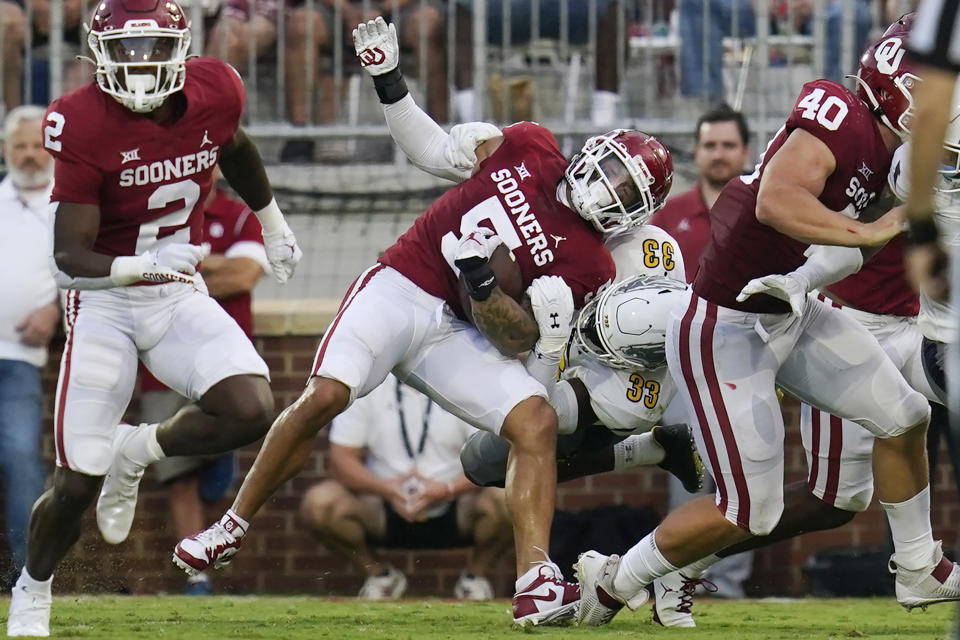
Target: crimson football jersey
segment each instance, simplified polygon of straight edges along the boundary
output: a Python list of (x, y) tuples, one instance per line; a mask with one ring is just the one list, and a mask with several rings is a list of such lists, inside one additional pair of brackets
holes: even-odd
[(520, 269), (524, 289), (536, 278), (543, 275), (560, 275), (573, 292), (575, 304), (581, 306), (585, 298), (615, 277), (615, 266), (600, 234), (574, 211), (557, 200), (556, 189), (568, 163), (550, 132), (536, 123), (524, 122), (504, 128), (503, 141), (493, 154), (482, 162), (477, 174), (447, 191), (380, 258), (380, 262), (397, 270), (425, 291), (446, 301), (459, 317), (464, 317), (458, 293), (458, 272), (453, 264), (460, 237), (481, 225), (492, 229), (512, 253)]
[(222, 146), (231, 141), (239, 125), (245, 94), (239, 75), (225, 63), (207, 57), (187, 60), (185, 84), (182, 91), (186, 104), (182, 117), (164, 126), (126, 108), (101, 90), (94, 81), (54, 101), (47, 110), (44, 126), (44, 146), (55, 157), (55, 179), (51, 201), (100, 205), (100, 226), (93, 250), (109, 256), (139, 255), (160, 242), (201, 242), (203, 234), (202, 212)]
[(880, 251), (864, 264), (862, 270), (826, 288), (845, 304), (870, 313), (901, 316), (916, 316), (919, 312), (919, 300), (916, 292), (906, 279), (904, 261), (904, 251), (907, 243), (905, 234), (900, 234), (887, 243)]
[(836, 168), (826, 181), (818, 200), (827, 208), (855, 217), (883, 190), (892, 156), (881, 136), (878, 122), (864, 102), (840, 84), (824, 79), (805, 84), (790, 116), (768, 146), (753, 174), (732, 180), (724, 189), (711, 210), (711, 238), (704, 251), (693, 287), (697, 295), (721, 306), (752, 312), (785, 313), (791, 311), (787, 303), (765, 294), (751, 296), (745, 302), (737, 302), (736, 297), (744, 285), (752, 279), (772, 274), (787, 274), (805, 262), (804, 252), (808, 245), (783, 234), (756, 219), (756, 202), (761, 178), (770, 158), (775, 155), (794, 129), (803, 129), (824, 142), (835, 156)]

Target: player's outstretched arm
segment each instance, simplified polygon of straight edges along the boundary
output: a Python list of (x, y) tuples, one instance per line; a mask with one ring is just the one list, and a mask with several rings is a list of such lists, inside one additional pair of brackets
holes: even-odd
[(757, 199), (756, 217), (761, 222), (788, 236), (809, 244), (852, 246), (870, 246), (882, 244), (900, 232), (892, 220), (885, 216), (873, 223), (863, 223), (831, 210), (818, 200), (827, 180), (836, 168), (836, 159), (827, 145), (811, 133), (797, 128), (789, 136), (784, 144), (771, 159), (762, 176)]
[(254, 212), (262, 226), (265, 251), (275, 277), (279, 283), (286, 282), (292, 275), (303, 254), (274, 197), (258, 149), (242, 128), (238, 128), (233, 138), (221, 151), (219, 165), (224, 176), (244, 201)]
[(352, 31), (356, 53), (366, 71), (372, 76), (377, 93), (384, 110), (385, 118), (392, 137), (414, 165), (432, 175), (458, 182), (470, 177), (484, 157), (492, 152), (502, 139), (501, 131), (492, 124), (477, 122), (455, 125), (448, 134), (416, 104), (409, 92), (399, 66), (399, 48), (395, 26), (379, 18), (360, 24)]
[(142, 281), (157, 282), (170, 282), (179, 281), (195, 285), (196, 266), (209, 250), (199, 246), (180, 243), (166, 245), (155, 251), (148, 251), (140, 255), (112, 257), (92, 250), (99, 230), (100, 211), (97, 205), (60, 202), (57, 208), (54, 225), (54, 240), (51, 269), (60, 288), (84, 290), (103, 289), (127, 285)]

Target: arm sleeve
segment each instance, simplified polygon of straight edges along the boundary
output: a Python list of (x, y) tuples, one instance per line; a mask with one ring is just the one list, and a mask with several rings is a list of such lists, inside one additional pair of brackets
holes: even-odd
[(817, 245), (811, 245), (805, 253), (807, 259), (805, 263), (796, 269), (793, 273), (803, 276), (808, 282), (808, 291), (824, 287), (839, 281), (860, 270), (863, 264), (863, 255), (859, 247), (852, 247)]
[[(385, 118), (392, 137), (404, 153), (415, 166), (433, 175), (456, 182), (460, 182), (470, 177), (476, 159), (474, 151), (477, 144), (483, 141), (500, 135), (499, 129), (486, 123), (471, 123), (459, 126), (473, 129), (460, 129), (457, 136), (448, 134), (427, 114), (419, 107), (409, 93), (396, 103), (383, 105)], [(464, 144), (472, 144), (473, 148), (463, 148)]]

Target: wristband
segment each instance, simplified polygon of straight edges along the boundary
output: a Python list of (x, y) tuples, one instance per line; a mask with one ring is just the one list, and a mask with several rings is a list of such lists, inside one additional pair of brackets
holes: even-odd
[(909, 223), (907, 235), (909, 244), (914, 245), (934, 243), (938, 239), (939, 231), (937, 226), (933, 219), (931, 211), (930, 216), (920, 220), (912, 221)]
[(119, 256), (114, 258), (111, 264), (109, 278), (114, 286), (125, 286), (143, 280), (144, 271), (146, 266), (146, 262), (150, 259), (149, 254), (145, 253), (137, 256)]
[(446, 485), (449, 499), (454, 499), (456, 494), (455, 491), (455, 484), (451, 481), (446, 481)]
[(461, 268), (461, 272), (464, 277), (466, 289), (471, 298), (477, 301), (483, 301), (490, 297), (493, 290), (497, 285), (496, 277), (488, 261), (484, 260), (482, 263), (469, 270)]
[(377, 76), (373, 76), (374, 85), (379, 99), (381, 103), (386, 105), (393, 104), (405, 97), (409, 92), (404, 78), (399, 67), (399, 66), (388, 72)]
[(272, 198), (270, 202), (263, 208), (254, 212), (261, 225), (263, 235), (275, 234), (284, 231), (285, 220), (275, 198)]

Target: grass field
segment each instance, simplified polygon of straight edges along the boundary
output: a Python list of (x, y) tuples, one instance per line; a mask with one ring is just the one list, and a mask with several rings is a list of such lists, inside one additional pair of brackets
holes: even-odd
[[(179, 596), (57, 596), (51, 622), (52, 637), (113, 640), (143, 638), (197, 639), (346, 640), (422, 640), (520, 638), (525, 635), (546, 638), (691, 638), (717, 640), (791, 640), (847, 638), (894, 638), (900, 640), (943, 640), (955, 609), (947, 604), (908, 614), (890, 599), (831, 599), (719, 601), (697, 602), (695, 610), (699, 624), (698, 629), (665, 629), (652, 623), (648, 607), (637, 613), (623, 612), (606, 628), (512, 628), (508, 600), (471, 604), (441, 600), (409, 601), (394, 603), (363, 603), (348, 599), (334, 600), (305, 597), (231, 597), (191, 598)], [(1, 602), (4, 624), (8, 602)]]

